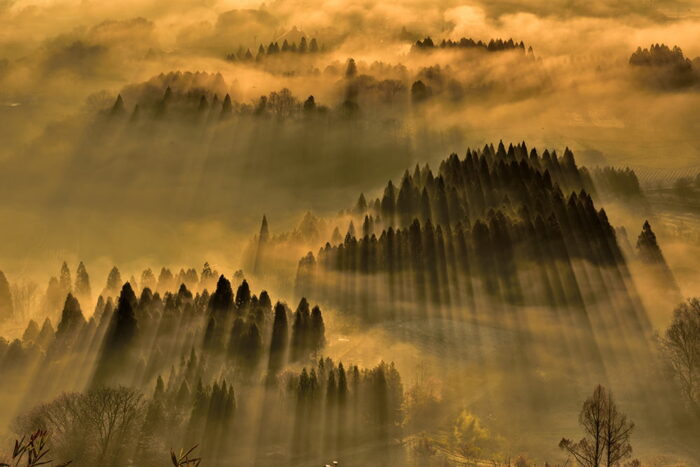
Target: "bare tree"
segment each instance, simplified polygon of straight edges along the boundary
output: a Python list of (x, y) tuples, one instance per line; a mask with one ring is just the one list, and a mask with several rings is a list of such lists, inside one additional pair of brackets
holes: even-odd
[(583, 426), (586, 436), (577, 443), (564, 437), (559, 444), (560, 448), (567, 451), (582, 467), (599, 467), (601, 464), (610, 467), (617, 465), (623, 460), (631, 455), (632, 449), (629, 440), (634, 424), (628, 421), (626, 415), (619, 412), (614, 401), (611, 393), (605, 390), (602, 386), (598, 385), (595, 389), (592, 396), (585, 401), (579, 417), (579, 423)]
[(29, 413), (18, 418), (17, 427), (19, 431), (26, 431), (28, 427), (38, 427), (52, 433), (51, 444), (52, 450), (68, 458), (81, 459), (101, 465), (107, 465), (117, 460), (122, 453), (127, 451), (126, 447), (135, 442), (145, 412), (143, 399), (140, 393), (124, 387), (112, 388), (93, 389), (85, 393), (75, 393), (65, 394), (51, 402), (32, 409)]
[(632, 448), (629, 439), (632, 431), (634, 427), (634, 423), (628, 421), (626, 415), (619, 412), (613, 399), (612, 393), (608, 392), (607, 397), (604, 431), (605, 465), (609, 467), (617, 465), (623, 460), (631, 456)]
[(82, 409), (80, 401), (82, 395), (78, 393), (66, 393), (51, 402), (38, 406), (18, 418), (15, 424), (15, 431), (19, 433), (30, 431), (36, 427), (45, 430), (49, 430), (52, 434), (50, 441), (52, 451), (56, 452), (61, 456), (77, 459), (84, 456), (89, 444), (86, 439), (82, 422)]
[(661, 348), (676, 378), (687, 401), (697, 413), (700, 413), (700, 299), (692, 298), (685, 303), (680, 304), (674, 311), (673, 321), (660, 340)]
[(144, 403), (141, 394), (124, 387), (117, 388), (99, 388), (85, 393), (83, 401), (83, 409), (85, 420), (94, 432), (96, 444), (100, 459), (105, 459), (108, 455), (117, 456), (126, 443), (129, 434), (137, 430), (144, 412)]

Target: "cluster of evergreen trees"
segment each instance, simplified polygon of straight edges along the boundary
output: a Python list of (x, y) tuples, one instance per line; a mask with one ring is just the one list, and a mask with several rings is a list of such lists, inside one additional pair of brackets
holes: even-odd
[(346, 372), (342, 362), (336, 364), (329, 358), (319, 360), (316, 368), (303, 368), (300, 373), (287, 375), (286, 382), (287, 391), (296, 399), (295, 417), (294, 456), (298, 458), (308, 457), (327, 458), (354, 446), (362, 446), (373, 443), (386, 443), (390, 440), (398, 438), (402, 420), (403, 388), (400, 376), (394, 365), (382, 362), (374, 368), (360, 370), (357, 365), (350, 366)]
[(122, 95), (118, 95), (107, 115), (113, 120), (127, 119), (131, 122), (136, 122), (144, 118), (159, 120), (177, 118), (183, 118), (190, 122), (193, 118), (196, 122), (205, 123), (217, 122), (234, 115), (248, 115), (260, 117), (268, 116), (282, 119), (313, 115), (326, 112), (327, 108), (316, 103), (314, 96), (309, 96), (303, 103), (299, 100), (286, 88), (261, 96), (256, 103), (251, 104), (234, 101), (227, 92), (222, 100), (217, 94), (210, 95), (205, 90), (176, 93), (168, 86), (162, 95), (161, 99), (155, 102), (137, 102), (129, 113)]
[[(381, 363), (370, 369), (362, 369), (355, 365), (345, 366), (328, 358), (320, 358), (299, 370), (286, 370), (277, 380), (268, 381), (256, 395), (246, 385), (236, 389), (224, 378), (216, 378), (205, 384), (202, 375), (206, 373), (207, 358), (193, 352), (172, 369), (167, 382), (158, 375), (153, 397), (148, 406), (142, 433), (146, 441), (145, 446), (173, 443), (198, 443), (210, 462), (234, 459), (248, 448), (254, 448), (256, 457), (261, 461), (314, 462), (342, 457), (344, 453), (367, 444), (388, 444), (399, 435), (402, 418), (403, 388), (400, 375), (393, 364)], [(260, 418), (254, 424), (250, 418), (254, 415)]]
[(627, 167), (625, 169), (609, 167), (597, 167), (590, 171), (597, 191), (601, 196), (624, 201), (633, 205), (647, 205), (646, 197), (643, 192), (638, 178), (634, 171)]
[[(138, 297), (129, 283), (124, 283), (115, 304), (111, 298), (100, 300), (93, 316), (87, 321), (78, 301), (71, 293), (67, 295), (59, 324), (55, 332), (48, 318), (41, 329), (32, 320), (22, 338), (9, 343), (0, 338), (0, 390), (4, 393), (20, 382), (36, 388), (30, 396), (32, 400), (51, 398), (64, 391), (122, 385), (144, 390), (156, 386), (142, 422), (134, 463), (144, 465), (161, 456), (167, 446), (200, 443), (212, 464), (249, 455), (251, 447), (263, 458), (281, 450), (297, 463), (320, 456), (336, 456), (363, 443), (382, 441), (388, 443), (395, 437), (401, 421), (403, 390), (399, 373), (391, 363), (364, 370), (350, 364), (348, 368), (320, 356), (325, 344), (325, 328), (321, 310), (302, 299), (294, 313), (281, 301), (273, 305), (266, 291), (255, 296), (244, 279), (234, 292), (228, 279), (220, 276), (213, 293), (193, 293), (182, 283), (177, 292), (155, 293), (145, 286)], [(261, 416), (260, 425), (251, 421), (253, 414)]]
[(681, 49), (677, 46), (670, 48), (664, 44), (652, 44), (648, 49), (639, 47), (630, 57), (629, 64), (641, 73), (643, 78), (658, 87), (667, 88), (681, 88), (700, 84), (700, 74), (697, 69), (700, 64), (700, 57), (693, 61), (685, 57)]
[(524, 143), (505, 147), (501, 141), (496, 149), (493, 145), (487, 145), (480, 151), (468, 150), (465, 159), (460, 159), (455, 153), (441, 163), (436, 176), (427, 164), (423, 167), (416, 166), (413, 172), (406, 171), (398, 188), (389, 180), (382, 197), (368, 203), (362, 195), (354, 211), (361, 215), (367, 213), (380, 218), (384, 227), (393, 226), (408, 227), (416, 218), (426, 221), (429, 217), (435, 224), (446, 225), (481, 218), (491, 209), (502, 209), (514, 213), (523, 205), (538, 212), (549, 215), (545, 207), (552, 198), (576, 191), (584, 190), (589, 193), (594, 193), (593, 183), (587, 170), (578, 168), (572, 152), (567, 148), (561, 157), (546, 150), (540, 156), (536, 148), (529, 151)]
[(390, 181), (382, 197), (368, 203), (363, 195), (348, 214), (364, 220), (361, 232), (356, 233), (352, 222), (344, 239), (336, 231), (334, 244), (328, 243), (315, 256), (311, 253), (300, 260), (297, 277), (297, 292), (372, 320), (403, 316), (427, 317), (429, 309), (472, 309), (484, 300), (495, 305), (537, 305), (585, 310), (585, 296), (592, 290), (608, 289), (622, 290), (628, 311), (638, 306), (636, 295), (631, 291), (625, 262), (614, 231), (603, 209), (597, 209), (590, 193), (595, 191), (589, 173), (577, 167), (572, 153), (568, 148), (560, 159), (555, 152), (528, 150), (524, 143), (506, 148), (502, 143), (496, 149), (488, 145), (481, 151), (468, 151), (464, 160), (454, 154), (442, 162), (436, 176), (427, 166), (405, 174), (398, 189)]
[(664, 44), (653, 44), (648, 48), (644, 48), (638, 47), (636, 51), (630, 56), (629, 63), (636, 66), (672, 66), (687, 70), (692, 70), (692, 65), (691, 60), (685, 57), (680, 47), (676, 46), (670, 48)]
[(259, 45), (258, 50), (255, 56), (251, 53), (250, 49), (245, 49), (240, 45), (237, 51), (226, 55), (226, 60), (235, 62), (238, 61), (246, 62), (255, 61), (259, 62), (268, 57), (280, 54), (304, 54), (308, 53), (312, 54), (324, 51), (324, 46), (319, 47), (317, 40), (313, 38), (307, 43), (306, 37), (301, 37), (298, 47), (295, 41), (290, 44), (285, 38), (281, 46), (276, 42), (270, 42), (266, 47), (262, 44)]
[(83, 262), (80, 262), (76, 270), (75, 280), (73, 281), (70, 268), (64, 260), (58, 276), (52, 276), (49, 280), (46, 291), (42, 308), (51, 316), (55, 316), (62, 306), (67, 295), (71, 294), (83, 302), (90, 302), (92, 299), (92, 289), (89, 275)]
[[(134, 276), (130, 277), (129, 282), (133, 288), (149, 289), (154, 292), (158, 291), (162, 293), (176, 289), (179, 284), (184, 284), (188, 289), (196, 291), (213, 290), (219, 273), (212, 269), (206, 261), (199, 275), (194, 268), (182, 269), (176, 274), (166, 267), (162, 267), (157, 278), (150, 267), (143, 271), (138, 282)], [(92, 303), (92, 291), (90, 277), (84, 264), (80, 262), (76, 271), (75, 281), (73, 282), (69, 266), (64, 262), (61, 267), (58, 277), (52, 276), (49, 280), (41, 307), (49, 317), (57, 317), (64, 304), (66, 295), (71, 294), (82, 303)], [(104, 301), (109, 298), (116, 298), (119, 294), (124, 281), (118, 268), (114, 266), (108, 273), (105, 286), (98, 298), (97, 310), (101, 310), (104, 306)], [(2, 283), (0, 279), (0, 297), (2, 297)]]
[[(66, 297), (58, 326), (55, 331), (48, 317), (40, 330), (36, 322), (30, 321), (22, 339), (0, 345), (0, 366), (4, 369), (21, 369), (28, 360), (45, 358), (46, 366), (69, 355), (94, 361), (93, 384), (142, 384), (153, 379), (157, 373), (168, 367), (172, 355), (189, 348), (199, 349), (216, 364), (211, 371), (227, 374), (231, 378), (255, 379), (265, 376), (272, 379), (288, 362), (302, 361), (321, 351), (325, 344), (325, 329), (321, 309), (316, 306), (312, 309), (304, 298), (295, 312), (279, 301), (274, 308), (266, 291), (257, 296), (251, 293), (247, 282), (243, 280), (234, 295), (229, 281), (221, 275), (211, 296), (206, 289), (193, 295), (183, 282), (177, 292), (154, 293), (146, 286), (137, 297), (129, 282), (123, 285), (116, 301), (99, 298), (94, 314), (87, 320), (76, 297), (70, 293)], [(266, 355), (272, 355), (270, 362), (265, 360)]]
[(325, 220), (314, 215), (310, 212), (306, 212), (299, 223), (293, 230), (276, 234), (270, 234), (267, 218), (264, 214), (263, 216), (259, 233), (250, 240), (243, 252), (242, 259), (244, 269), (251, 271), (255, 275), (259, 277), (271, 271), (279, 271), (278, 257), (284, 255), (292, 245), (298, 246), (321, 243), (324, 238), (323, 232), (328, 228)]
[[(480, 40), (476, 41), (470, 38), (463, 37), (456, 41), (449, 39), (443, 39), (437, 45), (429, 36), (421, 40), (416, 41), (412, 47), (412, 51), (429, 51), (437, 48), (444, 49), (453, 49), (457, 48), (462, 49), (478, 49), (493, 52), (511, 50), (519, 50), (525, 52), (525, 46), (523, 41), (517, 42), (511, 38), (505, 41), (501, 39), (492, 39), (487, 43)], [(532, 55), (532, 48), (528, 47), (527, 53)]]

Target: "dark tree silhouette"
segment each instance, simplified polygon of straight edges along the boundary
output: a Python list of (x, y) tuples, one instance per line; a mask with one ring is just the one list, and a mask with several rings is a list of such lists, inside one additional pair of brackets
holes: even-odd
[(56, 337), (60, 339), (70, 336), (73, 337), (86, 323), (85, 319), (78, 301), (73, 295), (69, 293), (66, 298), (65, 304), (62, 312), (61, 319), (58, 325), (56, 333)]
[(126, 110), (124, 102), (122, 97), (119, 93), (110, 111), (110, 115), (115, 116), (122, 116), (126, 114)]
[(289, 333), (286, 308), (282, 303), (278, 302), (275, 306), (272, 332), (270, 344), (270, 352), (269, 357), (268, 372), (271, 377), (274, 377), (284, 364), (285, 354), (288, 345)]
[(233, 309), (233, 293), (230, 282), (222, 274), (218, 280), (215, 292), (211, 295), (208, 306), (211, 313), (217, 315), (222, 314), (224, 315)]
[(310, 327), (309, 334), (311, 350), (315, 352), (318, 351), (325, 346), (325, 327), (321, 311), (318, 306), (314, 306), (311, 313)]
[(313, 113), (316, 109), (316, 104), (315, 99), (313, 95), (310, 95), (304, 102), (303, 106), (303, 110), (307, 113)]
[(350, 58), (347, 63), (346, 67), (345, 76), (347, 78), (353, 78), (358, 75), (357, 74), (357, 66), (353, 58)]
[(227, 93), (224, 99), (221, 111), (221, 114), (220, 114), (222, 118), (229, 116), (232, 112), (233, 108), (232, 106), (232, 102), (230, 97)]
[(93, 385), (100, 386), (124, 379), (124, 375), (133, 370), (133, 345), (138, 333), (138, 325), (135, 314), (137, 299), (130, 284), (126, 282), (121, 289), (116, 309), (112, 315), (111, 320), (103, 341), (102, 353), (96, 369)]
[(416, 103), (420, 103), (425, 101), (431, 96), (432, 92), (430, 88), (424, 84), (422, 80), (417, 80), (412, 84), (411, 89), (411, 98), (412, 102)]
[(299, 360), (307, 355), (309, 339), (309, 328), (310, 314), (309, 305), (306, 298), (302, 298), (294, 314), (294, 319), (292, 327), (291, 350), (291, 357), (293, 361)]
[(652, 230), (648, 221), (645, 221), (641, 232), (638, 238), (636, 246), (641, 259), (646, 262), (651, 263), (665, 263), (663, 255), (657, 241), (656, 236)]
[(238, 288), (236, 293), (235, 302), (236, 307), (240, 310), (247, 307), (250, 303), (251, 299), (251, 295), (250, 288), (247, 281), (244, 279)]

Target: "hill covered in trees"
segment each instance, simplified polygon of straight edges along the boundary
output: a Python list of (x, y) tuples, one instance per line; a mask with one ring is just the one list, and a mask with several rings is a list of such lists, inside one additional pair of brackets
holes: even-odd
[[(442, 162), (435, 174), (428, 166), (405, 172), (398, 186), (389, 181), (382, 196), (368, 201), (363, 195), (348, 213), (353, 221), (343, 239), (338, 233), (315, 254), (310, 252), (299, 261), (296, 283), (297, 294), (310, 297), (366, 323), (418, 321), (445, 335), (460, 333), (451, 326), (484, 327), (484, 323), (523, 322), (556, 314), (553, 323), (557, 335), (577, 336), (570, 358), (585, 358), (594, 368), (607, 362), (611, 335), (649, 335), (651, 328), (627, 262), (638, 256), (627, 257), (604, 209), (596, 206), (597, 189), (592, 174), (578, 165), (568, 148), (561, 157), (554, 152), (531, 150), (523, 143), (506, 147), (501, 143), (497, 148), (487, 144), (482, 150), (468, 150), (464, 159), (454, 154)], [(538, 361), (536, 339), (526, 327), (517, 326), (519, 338), (506, 347), (506, 354), (517, 348), (524, 360)], [(475, 347), (491, 347), (490, 337), (477, 333)], [(625, 193), (631, 175), (621, 172), (620, 189)], [(673, 287), (676, 282), (665, 277), (666, 286)], [(645, 256), (641, 246), (638, 255)]]
[(700, 65), (700, 56), (692, 60), (686, 57), (678, 46), (671, 48), (664, 44), (657, 43), (643, 49), (639, 46), (629, 59), (629, 63), (644, 81), (650, 85), (661, 88), (676, 89), (697, 86), (700, 81), (700, 73), (697, 69)]

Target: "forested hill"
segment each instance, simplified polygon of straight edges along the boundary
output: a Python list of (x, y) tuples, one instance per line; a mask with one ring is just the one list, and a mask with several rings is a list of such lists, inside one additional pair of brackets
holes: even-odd
[[(646, 332), (649, 323), (639, 299), (614, 229), (605, 211), (594, 202), (595, 185), (589, 172), (577, 166), (572, 152), (566, 149), (560, 158), (555, 152), (531, 150), (523, 143), (506, 148), (502, 143), (496, 148), (488, 144), (481, 150), (468, 150), (464, 158), (453, 154), (442, 162), (436, 175), (428, 167), (406, 171), (398, 187), (389, 181), (381, 198), (368, 202), (362, 197), (352, 212), (363, 224), (356, 234), (353, 227), (341, 242), (327, 243), (316, 255), (310, 253), (300, 260), (297, 277), (297, 292), (371, 321), (400, 318), (424, 318), (450, 310), (450, 317), (463, 318), (478, 310), (492, 315), (510, 307), (543, 307), (577, 318), (582, 330), (602, 326), (609, 316), (606, 308), (615, 303), (615, 312), (632, 332)], [(624, 181), (629, 177), (621, 172)]]

